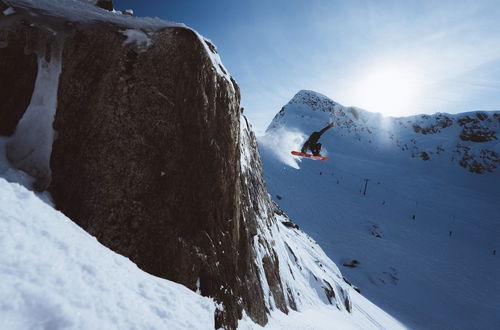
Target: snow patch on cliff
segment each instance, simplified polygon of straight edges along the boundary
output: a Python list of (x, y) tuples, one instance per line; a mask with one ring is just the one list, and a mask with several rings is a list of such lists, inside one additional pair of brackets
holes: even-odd
[(50, 42), (49, 53), (47, 57), (47, 46), (44, 45), (36, 51), (38, 58), (38, 71), (35, 83), (34, 90), (30, 103), (24, 115), (18, 124), (15, 132), (7, 144), (7, 156), (12, 164), (17, 168), (26, 172), (37, 179), (37, 189), (44, 190), (50, 185), (51, 178), (50, 159), (54, 137), (54, 132), (52, 125), (56, 111), (57, 103), (57, 94), (59, 81), (59, 77), (61, 70), (61, 60), (63, 45), (63, 39), (56, 37)]
[(128, 38), (123, 42), (123, 45), (134, 44), (136, 45), (140, 53), (146, 51), (149, 46), (151, 46), (152, 42), (148, 35), (144, 32), (140, 30), (134, 29), (129, 29), (121, 31), (122, 34)]

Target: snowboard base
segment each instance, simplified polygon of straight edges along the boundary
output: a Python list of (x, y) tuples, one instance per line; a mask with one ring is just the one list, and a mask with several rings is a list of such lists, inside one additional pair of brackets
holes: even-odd
[(294, 151), (291, 151), (291, 154), (295, 156), (298, 156), (312, 159), (316, 160), (325, 161), (329, 160), (329, 158), (321, 156), (316, 156), (311, 154)]

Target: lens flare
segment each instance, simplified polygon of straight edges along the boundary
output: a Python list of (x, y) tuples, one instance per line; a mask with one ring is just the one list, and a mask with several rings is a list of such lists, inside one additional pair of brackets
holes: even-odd
[(395, 116), (402, 116), (416, 111), (415, 106), (421, 93), (421, 73), (417, 70), (413, 68), (403, 66), (399, 67), (381, 66), (370, 71), (357, 87), (357, 93), (356, 97), (359, 101), (359, 105), (366, 110), (374, 112), (378, 112), (384, 115)]

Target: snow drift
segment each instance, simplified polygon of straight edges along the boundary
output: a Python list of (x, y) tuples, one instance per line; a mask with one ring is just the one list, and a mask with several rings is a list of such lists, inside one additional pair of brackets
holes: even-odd
[(211, 299), (200, 296), (181, 285), (152, 276), (142, 271), (128, 259), (113, 252), (98, 243), (96, 239), (85, 232), (65, 216), (37, 198), (34, 193), (17, 184), (9, 183), (0, 177), (0, 278), (0, 292), (2, 297), (0, 305), (0, 329), (6, 329), (99, 329), (213, 329), (215, 305)]

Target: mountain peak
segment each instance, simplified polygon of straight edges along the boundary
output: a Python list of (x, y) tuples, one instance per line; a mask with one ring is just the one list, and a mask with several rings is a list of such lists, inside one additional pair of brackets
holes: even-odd
[(340, 105), (326, 96), (320, 93), (310, 90), (301, 90), (296, 93), (294, 97), (290, 100), (289, 104), (302, 104), (310, 106), (313, 110), (317, 110), (321, 109), (323, 111), (327, 108), (332, 108), (340, 106)]
[(276, 115), (268, 127), (266, 131), (283, 125), (282, 120), (286, 112), (293, 112), (301, 118), (296, 124), (299, 124), (307, 118), (313, 118), (320, 119), (322, 125), (332, 120), (334, 114), (340, 114), (345, 117), (345, 107), (322, 94), (311, 90), (299, 90), (293, 97)]

